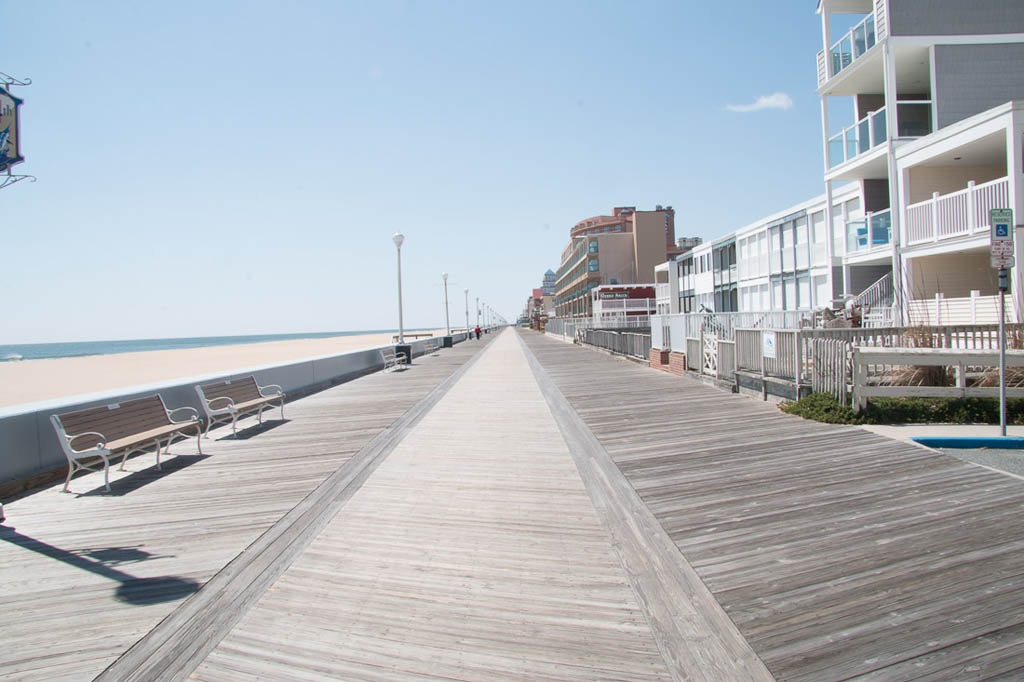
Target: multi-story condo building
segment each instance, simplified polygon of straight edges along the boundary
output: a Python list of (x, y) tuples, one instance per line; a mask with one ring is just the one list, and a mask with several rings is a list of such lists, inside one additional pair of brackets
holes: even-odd
[[(1023, 219), (1024, 197), (1021, 170), (1024, 123), (1024, 3), (1019, 0), (820, 0), (818, 8), (822, 21), (823, 49), (816, 58), (825, 152), (826, 220), (833, 223), (837, 233), (829, 257), (842, 267), (843, 291), (856, 294), (859, 284), (882, 271), (892, 275), (897, 306), (905, 322), (940, 322), (944, 305), (949, 313), (967, 309), (964, 302), (997, 294), (996, 273), (989, 264), (988, 211), (993, 208), (1011, 208), (1018, 223)], [(836, 193), (843, 182), (859, 187), (859, 208), (837, 212)], [(1012, 271), (1013, 310), (1020, 311), (1020, 267)], [(1017, 261), (1022, 256), (1017, 238)]]
[[(658, 289), (659, 308), (677, 312), (702, 309), (751, 311), (811, 309), (857, 299), (879, 311), (880, 320), (911, 323), (994, 322), (998, 277), (989, 260), (989, 209), (1012, 208), (1018, 226), (1024, 217), (1024, 0), (819, 0), (824, 49), (817, 56), (818, 93), (821, 99), (825, 194), (757, 221), (711, 243), (711, 281), (700, 249), (658, 267), (669, 286)], [(1017, 267), (1012, 270), (1010, 319), (1021, 319), (1024, 287), (1021, 280), (1021, 236), (1018, 228), (1015, 242)]]
[(570, 239), (561, 256), (561, 263), (556, 273), (555, 311), (558, 317), (592, 316), (591, 290), (603, 284), (633, 284), (650, 282), (654, 266), (679, 252), (675, 242), (673, 207), (657, 207), (652, 211), (639, 211), (634, 207), (616, 207), (611, 215), (595, 216), (579, 222), (570, 231)]

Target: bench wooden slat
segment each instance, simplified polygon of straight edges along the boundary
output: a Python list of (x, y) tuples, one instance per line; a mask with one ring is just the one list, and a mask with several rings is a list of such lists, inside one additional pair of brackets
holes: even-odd
[[(235, 432), (238, 416), (256, 410), (261, 424), (262, 422), (262, 410), (272, 402), (280, 404), (282, 420), (284, 416), (283, 411), (284, 394), (264, 396), (253, 375), (227, 381), (212, 382), (208, 384), (197, 385), (196, 388), (207, 416), (207, 433), (214, 422), (230, 417), (232, 424), (232, 431)], [(219, 399), (228, 398), (231, 402)]]
[[(116, 403), (117, 407), (103, 406), (58, 415), (65, 430), (69, 436), (88, 431), (95, 431), (103, 434), (109, 442), (142, 431), (170, 425), (164, 406), (158, 395)], [(95, 436), (84, 436), (74, 441), (74, 447), (78, 450), (95, 446), (101, 440)]]

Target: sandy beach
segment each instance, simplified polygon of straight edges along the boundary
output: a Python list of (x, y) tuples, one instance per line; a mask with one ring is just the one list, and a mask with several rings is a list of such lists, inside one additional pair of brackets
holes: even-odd
[(256, 366), (291, 362), (307, 358), (341, 353), (392, 343), (392, 332), (338, 337), (281, 341), (236, 345), (62, 358), (42, 359), (0, 363), (0, 408), (9, 406), (206, 374), (225, 372)]

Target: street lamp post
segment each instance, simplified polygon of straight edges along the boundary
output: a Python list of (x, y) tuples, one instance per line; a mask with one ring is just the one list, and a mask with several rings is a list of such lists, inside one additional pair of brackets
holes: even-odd
[(476, 297), (475, 301), (476, 322), (476, 326), (480, 326), (480, 301), (479, 297)]
[(466, 333), (468, 339), (469, 333), (469, 327), (468, 304), (468, 288), (464, 289), (465, 299), (465, 305), (466, 327)]
[(399, 328), (399, 343), (404, 345), (404, 332), (403, 321), (402, 298), (401, 267), (401, 248), (404, 241), (404, 235), (396, 232), (393, 236), (393, 241), (396, 246), (397, 254), (398, 292)]
[(444, 284), (445, 306), (446, 330), (446, 337), (451, 335), (450, 327), (449, 314), (448, 300), (447, 287), (448, 273), (442, 273), (442, 279)]

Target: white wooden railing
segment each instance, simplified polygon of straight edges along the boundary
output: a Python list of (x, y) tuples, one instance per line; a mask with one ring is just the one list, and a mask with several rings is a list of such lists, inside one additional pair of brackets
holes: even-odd
[(965, 189), (946, 195), (934, 193), (931, 199), (908, 206), (906, 210), (906, 244), (911, 245), (970, 235), (989, 228), (989, 209), (1008, 207), (1009, 195), (1009, 179), (1005, 177), (978, 185), (971, 181)]
[[(907, 301), (907, 314), (911, 325), (947, 325), (992, 324), (998, 323), (999, 312), (998, 295), (988, 296), (975, 295), (970, 297), (956, 298), (946, 298), (941, 294), (936, 294), (934, 299), (914, 300)], [(1011, 298), (1006, 304), (1006, 321), (1012, 323), (1020, 321)]]
[[(868, 397), (999, 397), (999, 386), (968, 386), (968, 368), (993, 368), (999, 365), (999, 350), (981, 350), (967, 351), (956, 349), (920, 348), (877, 348), (855, 347), (853, 351), (853, 407), (858, 411), (866, 406)], [(953, 368), (955, 373), (955, 386), (944, 386), (900, 385), (899, 380), (892, 377), (899, 375), (899, 367), (937, 366)], [(1006, 367), (1024, 367), (1024, 350), (1006, 350)], [(1008, 388), (1006, 392), (1007, 397), (1024, 398), (1024, 388)]]

